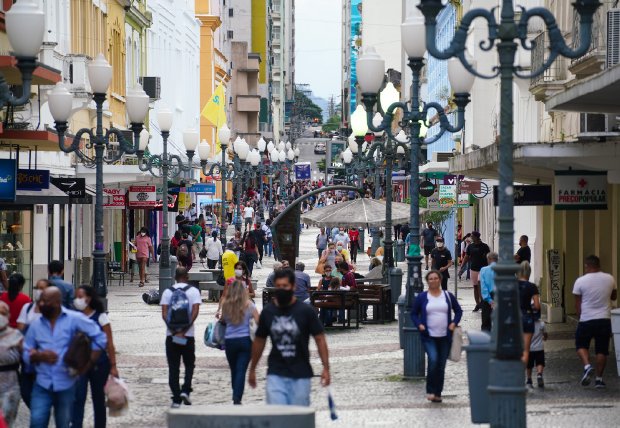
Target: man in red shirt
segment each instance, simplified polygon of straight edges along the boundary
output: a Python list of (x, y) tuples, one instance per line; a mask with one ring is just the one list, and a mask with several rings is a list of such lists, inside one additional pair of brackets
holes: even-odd
[(354, 273), (350, 268), (349, 264), (345, 261), (341, 261), (337, 266), (338, 270), (343, 276), (341, 282), (341, 287), (349, 287), (351, 291), (355, 291), (357, 287), (356, 283), (356, 279)]
[(351, 228), (348, 233), (350, 241), (349, 244), (352, 264), (357, 262), (357, 254), (360, 247), (359, 238), (360, 234), (357, 228)]

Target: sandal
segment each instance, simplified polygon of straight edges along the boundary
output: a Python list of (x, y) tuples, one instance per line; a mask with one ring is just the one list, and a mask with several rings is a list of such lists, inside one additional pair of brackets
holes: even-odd
[(144, 282), (140, 282), (139, 285), (139, 287), (144, 287)]
[(427, 400), (432, 402), (435, 398), (435, 395), (433, 394), (427, 394), (426, 398)]
[(436, 403), (442, 403), (442, 398), (440, 397), (435, 397), (431, 400), (430, 400), (431, 402)]

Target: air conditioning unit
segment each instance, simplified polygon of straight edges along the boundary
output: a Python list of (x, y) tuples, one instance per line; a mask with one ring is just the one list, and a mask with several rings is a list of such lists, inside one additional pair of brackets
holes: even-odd
[(607, 68), (620, 64), (620, 9), (612, 9), (607, 12), (607, 60), (606, 62)]
[(139, 83), (142, 85), (143, 89), (149, 97), (151, 101), (159, 100), (161, 97), (161, 78), (157, 76), (158, 77), (150, 76), (143, 76), (139, 78)]
[(432, 161), (435, 162), (448, 162), (450, 158), (454, 157), (453, 153), (451, 152), (433, 152), (432, 155)]

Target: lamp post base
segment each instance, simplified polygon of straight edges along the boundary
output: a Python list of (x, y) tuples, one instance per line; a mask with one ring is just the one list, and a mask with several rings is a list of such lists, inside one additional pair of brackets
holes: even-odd
[(488, 388), (489, 396), (489, 419), (491, 427), (518, 428), (526, 426), (526, 388), (524, 382), (524, 364), (519, 360), (500, 360), (492, 358), (489, 364), (489, 384)]

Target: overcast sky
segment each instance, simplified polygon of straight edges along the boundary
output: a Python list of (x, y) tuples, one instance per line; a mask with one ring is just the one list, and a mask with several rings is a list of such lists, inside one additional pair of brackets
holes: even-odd
[(295, 36), (296, 52), (295, 79), (297, 84), (307, 83), (315, 95), (327, 99), (332, 95), (339, 101), (337, 97), (340, 93), (341, 87), (341, 0), (297, 0), (295, 4)]

